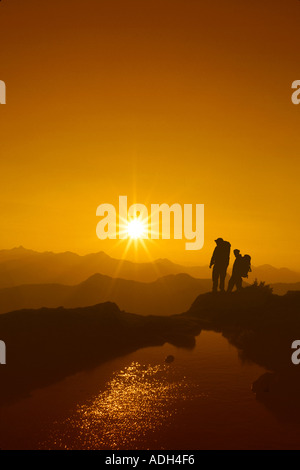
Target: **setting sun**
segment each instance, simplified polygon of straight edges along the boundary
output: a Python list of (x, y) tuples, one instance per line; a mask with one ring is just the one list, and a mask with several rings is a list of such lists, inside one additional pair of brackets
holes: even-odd
[(127, 227), (128, 235), (131, 239), (137, 239), (142, 238), (145, 236), (146, 232), (146, 228), (145, 224), (142, 220), (136, 219), (134, 219), (129, 222)]

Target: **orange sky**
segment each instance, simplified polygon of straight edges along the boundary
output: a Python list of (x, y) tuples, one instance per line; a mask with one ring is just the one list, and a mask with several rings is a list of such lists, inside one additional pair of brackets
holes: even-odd
[[(291, 103), (291, 83), (299, 78), (299, 42), (300, 2), (296, 0), (201, 1), (197, 0), (55, 0), (47, 3), (37, 0), (3, 0), (0, 4), (0, 77), (7, 85), (7, 105), (0, 107), (1, 130), (0, 197), (1, 221), (0, 248), (10, 248), (20, 244), (32, 249), (57, 251), (68, 250), (84, 253), (103, 250), (116, 257), (122, 257), (125, 245), (96, 238), (96, 207), (105, 202), (117, 204), (118, 195), (127, 195), (130, 203), (205, 203), (205, 247), (197, 252), (184, 251), (184, 241), (167, 241), (146, 242), (151, 258), (165, 257), (184, 263), (207, 264), (216, 238), (220, 236), (231, 241), (233, 246), (251, 254), (254, 265), (267, 263), (298, 269), (300, 260), (299, 237), (299, 193), (300, 107)], [(130, 250), (127, 258), (145, 260), (148, 255), (142, 250)]]

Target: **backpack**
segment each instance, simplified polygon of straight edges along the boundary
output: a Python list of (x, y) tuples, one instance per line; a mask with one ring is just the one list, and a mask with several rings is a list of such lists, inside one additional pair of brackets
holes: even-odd
[(248, 273), (251, 272), (251, 257), (248, 255), (244, 255), (241, 260), (240, 268), (241, 276), (242, 277), (248, 277)]

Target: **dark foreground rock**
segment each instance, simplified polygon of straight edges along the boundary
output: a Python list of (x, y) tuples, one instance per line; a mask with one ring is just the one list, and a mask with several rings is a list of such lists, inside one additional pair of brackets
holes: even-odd
[(291, 360), (292, 351), (291, 346), (294, 340), (300, 339), (300, 292), (292, 292), (282, 296), (273, 295), (268, 287), (255, 285), (230, 294), (201, 294), (186, 313), (166, 317), (156, 316), (140, 316), (122, 311), (113, 303), (106, 303), (88, 307), (73, 309), (57, 308), (53, 309), (23, 310), (0, 315), (0, 339), (5, 341), (7, 349), (7, 364), (0, 367), (0, 404), (28, 395), (33, 389), (46, 386), (77, 372), (92, 369), (103, 362), (144, 347), (162, 345), (167, 342), (179, 347), (194, 348), (195, 338), (202, 329), (211, 330), (222, 333), (237, 349), (241, 359), (254, 362), (263, 367), (269, 372), (253, 384), (253, 390), (259, 400), (281, 417), (296, 419), (300, 419), (300, 406), (298, 405), (300, 393), (300, 366), (295, 366)]
[(162, 345), (167, 342), (180, 347), (193, 348), (195, 341), (195, 336), (201, 332), (197, 319), (175, 316), (171, 317), (141, 316), (120, 311), (117, 305), (112, 303), (106, 303), (88, 307), (75, 309), (55, 308), (57, 309), (22, 310), (0, 315), (0, 339), (5, 342), (7, 351), (7, 365), (0, 365), (0, 404), (25, 395), (35, 388), (43, 387), (60, 380), (69, 375), (93, 368), (105, 361), (128, 353), (143, 347)]

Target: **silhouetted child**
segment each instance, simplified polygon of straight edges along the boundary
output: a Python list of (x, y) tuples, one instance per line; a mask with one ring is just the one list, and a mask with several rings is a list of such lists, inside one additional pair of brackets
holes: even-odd
[(241, 256), (240, 251), (241, 250), (235, 249), (234, 254), (236, 258), (233, 267), (232, 271), (232, 275), (229, 281), (227, 292), (231, 292), (235, 285), (237, 290), (242, 290), (242, 277), (248, 277), (248, 273), (251, 272), (251, 257), (248, 255)]
[(241, 254), (240, 255), (240, 250), (236, 249), (234, 251), (235, 258), (236, 258), (233, 265), (232, 274), (228, 284), (228, 289), (226, 291), (231, 292), (234, 287), (235, 285), (238, 291), (242, 288), (242, 260), (243, 258)]

